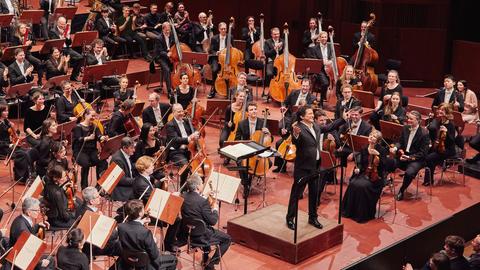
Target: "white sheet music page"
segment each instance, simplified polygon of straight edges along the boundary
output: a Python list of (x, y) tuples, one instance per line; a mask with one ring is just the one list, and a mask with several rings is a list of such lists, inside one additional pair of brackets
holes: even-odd
[(34, 258), (37, 252), (40, 248), (43, 243), (43, 241), (37, 237), (33, 235), (30, 235), (15, 259), (15, 266), (16, 266), (23, 270), (27, 268), (30, 264)]
[(117, 164), (113, 163), (111, 164), (115, 164), (115, 166), (113, 170), (111, 172), (106, 178), (102, 185), (101, 185), (104, 190), (106, 191), (110, 191), (112, 187), (112, 186), (119, 177), (124, 173), (123, 171)]
[[(237, 191), (241, 182), (240, 178), (235, 177), (213, 171), (212, 172), (208, 180), (208, 181), (212, 181), (212, 186), (214, 193), (217, 192), (219, 193), (215, 195), (218, 200), (228, 203), (233, 203), (235, 199)], [(207, 184), (204, 189), (203, 194), (207, 197), (210, 192), (210, 186)], [(217, 189), (217, 181), (218, 183), (218, 191), (214, 191)]]
[[(91, 237), (90, 234), (86, 239), (86, 241), (100, 248), (104, 248), (104, 242), (105, 244), (110, 236), (110, 233), (113, 226), (115, 226), (115, 220), (112, 218), (103, 215), (99, 215), (99, 217), (97, 221), (93, 226), (91, 233)], [(90, 241), (91, 238), (91, 243)]]
[(238, 157), (250, 154), (256, 151), (256, 149), (251, 147), (247, 145), (242, 143), (237, 143), (239, 144), (231, 145), (227, 146), (221, 149), (223, 152), (234, 157)]
[(43, 190), (44, 186), (40, 176), (37, 176), (33, 183), (25, 193), (22, 199), (22, 201), (26, 198), (30, 197), (39, 199), (41, 193)]
[(160, 217), (168, 201), (169, 197), (172, 194), (168, 192), (157, 188), (156, 188), (152, 194), (151, 193), (152, 198), (150, 199), (149, 203), (146, 208), (147, 211), (149, 211), (149, 216), (155, 218)]

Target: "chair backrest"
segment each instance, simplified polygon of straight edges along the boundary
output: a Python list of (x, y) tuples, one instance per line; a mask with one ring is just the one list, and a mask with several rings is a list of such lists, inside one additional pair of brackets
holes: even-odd
[(136, 268), (145, 268), (149, 265), (150, 261), (149, 257), (147, 253), (143, 251), (142, 252), (136, 251), (131, 251), (123, 249), (121, 253), (121, 257), (123, 262), (127, 264), (128, 266)]
[(202, 236), (205, 233), (206, 229), (206, 224), (203, 220), (196, 218), (183, 218), (182, 221), (184, 227), (188, 229), (188, 232), (190, 236), (194, 237), (198, 236)]

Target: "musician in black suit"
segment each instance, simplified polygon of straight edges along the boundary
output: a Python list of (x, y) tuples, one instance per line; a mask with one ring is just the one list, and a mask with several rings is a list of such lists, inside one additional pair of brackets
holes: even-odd
[(125, 127), (125, 122), (127, 119), (127, 115), (129, 115), (132, 111), (134, 109), (135, 103), (132, 99), (127, 99), (120, 105), (120, 109), (112, 114), (109, 122), (108, 127), (107, 133), (109, 137), (114, 137), (118, 135), (124, 134), (128, 133)]
[(321, 98), (322, 102), (326, 100), (327, 96), (327, 90), (330, 84), (330, 79), (327, 74), (325, 69), (326, 65), (332, 67), (333, 55), (332, 47), (327, 44), (328, 38), (328, 33), (324, 31), (321, 31), (317, 40), (317, 45), (313, 47), (309, 47), (306, 52), (306, 57), (308, 58), (321, 59), (323, 62), (323, 66), (321, 72), (314, 74), (315, 81), (314, 85), (318, 85), (320, 89)]
[[(47, 228), (49, 227), (49, 223), (47, 221), (43, 221), (37, 224), (33, 224), (35, 219), (40, 218), (40, 202), (37, 198), (28, 197), (23, 200), (22, 205), (22, 214), (17, 216), (13, 221), (10, 228), (9, 242), (10, 248), (14, 245), (20, 236), (22, 232), (26, 231), (36, 236), (40, 227)], [(37, 265), (36, 269), (53, 269), (54, 262), (44, 258)], [(11, 269), (9, 267), (3, 269)], [(8, 266), (11, 265), (7, 262)]]
[(19, 13), (18, 7), (19, 5), (18, 0), (0, 0), (0, 13), (3, 14), (11, 14), (18, 15)]
[(305, 30), (303, 34), (302, 42), (306, 51), (310, 48), (316, 46), (316, 42), (320, 34), (319, 32), (319, 28), (317, 24), (317, 19), (313, 18), (309, 18), (309, 29)]
[(245, 70), (247, 74), (249, 72), (248, 68), (251, 66), (246, 64), (251, 62), (249, 61), (252, 60), (256, 57), (255, 56), (252, 51), (252, 47), (254, 43), (260, 39), (260, 28), (257, 26), (255, 26), (255, 18), (252, 16), (248, 16), (247, 19), (247, 26), (242, 28), (241, 33), (242, 33), (241, 37), (246, 43), (246, 48), (244, 53), (245, 65)]
[(420, 112), (412, 111), (407, 114), (407, 124), (403, 128), (399, 142), (395, 147), (389, 149), (392, 154), (398, 153), (398, 157), (395, 161), (395, 167), (399, 168), (405, 171), (405, 173), (402, 186), (396, 196), (396, 200), (403, 200), (405, 191), (417, 174), (419, 170), (425, 166), (425, 158), (429, 149), (429, 139), (427, 131), (419, 125), (422, 121)]
[(33, 33), (29, 32), (26, 23), (18, 23), (16, 27), (13, 35), (11, 35), (10, 46), (28, 46), (25, 52), (25, 58), (29, 63), (33, 65), (38, 75), (37, 84), (41, 86), (43, 77), (44, 70), (44, 66), (41, 60), (36, 57), (32, 55), (31, 51), (32, 47), (36, 42)]
[(445, 103), (452, 104), (454, 109), (460, 112), (464, 112), (464, 100), (463, 96), (459, 91), (455, 89), (455, 78), (451, 75), (446, 75), (444, 78), (444, 87), (439, 90), (432, 103), (432, 110), (434, 106), (438, 107), (441, 103)]
[(162, 32), (159, 36), (155, 43), (155, 50), (156, 60), (161, 66), (163, 77), (165, 80), (167, 88), (167, 92), (170, 96), (172, 93), (172, 84), (170, 74), (173, 68), (172, 63), (170, 59), (171, 54), (170, 49), (175, 43), (174, 37), (171, 33), (171, 24), (165, 21), (162, 25)]
[[(5, 88), (9, 86), (8, 69), (8, 67), (4, 65), (4, 64), (0, 62), (0, 95), (4, 95), (2, 88)], [(1, 52), (0, 55), (1, 57)]]
[(154, 167), (153, 158), (149, 156), (141, 156), (135, 163), (135, 167), (138, 174), (135, 178), (133, 186), (133, 198), (141, 200), (145, 205), (148, 201), (153, 190), (158, 186), (154, 179), (150, 176), (153, 174)]
[(244, 72), (239, 72), (237, 76), (237, 84), (236, 86), (229, 89), (229, 93), (230, 99), (235, 96), (237, 91), (243, 91), (247, 93), (248, 94), (247, 98), (247, 102), (249, 102), (253, 101), (253, 89), (247, 83), (247, 74)]
[(357, 100), (356, 98), (352, 96), (352, 91), (353, 87), (349, 84), (346, 84), (342, 85), (341, 90), (343, 98), (338, 100), (337, 101), (335, 108), (335, 118), (338, 118), (342, 116), (344, 111), (348, 111), (347, 112), (351, 109), (355, 107), (361, 107), (361, 101)]
[[(151, 231), (143, 225), (145, 223), (149, 223), (150, 221), (149, 217), (144, 217), (145, 213), (144, 206), (140, 200), (130, 200), (125, 206), (125, 210), (128, 217), (126, 223), (120, 223), (118, 226), (118, 232), (123, 252), (146, 252), (149, 258), (150, 265), (145, 269), (161, 269), (172, 270), (176, 269), (177, 260), (174, 255), (160, 255)], [(117, 269), (130, 269), (123, 260), (121, 255), (117, 263), (121, 267)]]
[[(220, 22), (218, 26), (219, 34), (212, 36), (209, 51), (210, 56), (208, 61), (211, 67), (212, 73), (212, 80), (214, 84), (218, 74), (221, 68), (219, 64), (218, 54), (227, 47), (227, 41), (229, 37), (227, 31), (227, 24), (224, 22)], [(209, 92), (208, 98), (211, 98), (215, 97), (216, 93), (215, 87), (213, 86), (210, 93)], [(233, 47), (233, 34), (230, 38)]]
[(315, 100), (315, 96), (311, 94), (310, 80), (306, 77), (301, 80), (301, 89), (294, 90), (287, 96), (283, 105), (281, 108), (281, 112), (284, 112), (287, 117), (290, 117), (292, 113), (295, 106), (301, 106), (302, 103), (306, 103), (303, 105), (312, 105)]
[(105, 7), (101, 9), (101, 17), (96, 20), (95, 25), (95, 30), (97, 30), (99, 34), (99, 38), (103, 40), (111, 50), (111, 54), (114, 55), (119, 44), (120, 45), (125, 44), (126, 40), (117, 34), (118, 29), (114, 22), (109, 16), (109, 9)]
[(46, 181), (46, 185), (43, 194), (48, 209), (46, 214), (51, 225), (60, 228), (68, 228), (75, 222), (75, 210), (78, 203), (74, 197), (74, 209), (72, 210), (68, 208), (68, 199), (64, 190), (63, 187), (71, 184), (67, 176), (67, 173), (62, 166), (56, 165), (47, 169), (47, 175), (48, 181)]
[[(361, 30), (360, 32), (356, 32), (353, 37), (353, 48), (355, 52), (359, 47), (361, 38), (364, 36), (367, 29), (367, 24), (369, 24), (365, 21), (362, 21), (361, 26)], [(369, 31), (367, 36), (366, 38), (366, 42), (365, 44), (371, 46), (369, 47), (375, 48), (375, 44), (376, 40), (375, 35)]]
[(278, 27), (271, 28), (271, 38), (266, 40), (264, 45), (264, 49), (267, 65), (265, 69), (266, 73), (265, 79), (266, 79), (265, 85), (269, 85), (272, 78), (276, 75), (278, 71), (274, 69), (274, 61), (277, 56), (283, 54), (284, 46), (284, 40), (280, 36), (280, 31)]
[[(193, 127), (184, 119), (185, 113), (183, 109), (182, 105), (177, 103), (172, 106), (173, 119), (166, 124), (167, 140), (169, 142), (171, 141), (170, 145), (170, 149), (168, 155), (168, 160), (173, 163), (177, 166), (181, 167), (186, 164), (187, 164), (190, 157), (190, 153), (187, 147), (190, 142), (199, 138), (199, 133), (193, 129)], [(181, 175), (181, 184), (185, 183), (188, 174), (188, 170), (184, 170), (186, 171)]]
[(298, 207), (298, 201), (306, 185), (308, 184), (309, 201), (308, 222), (316, 228), (323, 228), (323, 225), (318, 221), (317, 206), (318, 208), (319, 188), (320, 184), (319, 181), (323, 181), (319, 175), (315, 175), (320, 165), (320, 145), (319, 141), (322, 133), (335, 129), (345, 121), (341, 119), (321, 127), (315, 123), (313, 109), (308, 106), (303, 106), (297, 112), (297, 123), (292, 126), (292, 141), (297, 148), (294, 166), (294, 182), (292, 186), (286, 218), (287, 227), (293, 230), (295, 225), (293, 220)]
[(198, 16), (199, 22), (193, 22), (192, 20), (192, 25), (193, 39), (190, 44), (192, 49), (196, 52), (205, 52), (204, 50), (203, 43), (209, 41), (210, 36), (213, 36), (217, 31), (210, 18), (208, 18), (206, 13), (200, 12)]
[(86, 58), (87, 64), (90, 65), (97, 65), (106, 64), (110, 59), (108, 52), (106, 47), (104, 47), (104, 41), (100, 39), (94, 39), (91, 44), (91, 52), (87, 53)]
[[(340, 137), (343, 141), (341, 146), (341, 150), (338, 156), (342, 158), (348, 158), (348, 160), (354, 160), (353, 152), (357, 152), (362, 149), (353, 149), (348, 135), (349, 134), (360, 136), (367, 136), (371, 133), (372, 127), (368, 122), (363, 120), (361, 116), (363, 112), (362, 107), (356, 106), (349, 110), (341, 113), (348, 112), (348, 122), (341, 126), (338, 132)], [(345, 164), (346, 160), (342, 160), (342, 164)]]
[(54, 14), (55, 9), (58, 5), (58, 0), (40, 0), (40, 7), (44, 12), (44, 13), (41, 19), (41, 32), (43, 37), (47, 39), (49, 38), (48, 33), (48, 27), (49, 23), (48, 21), (51, 14)]
[(8, 67), (9, 71), (8, 72), (10, 76), (10, 85), (13, 86), (19, 84), (33, 82), (33, 75), (32, 73), (34, 68), (25, 58), (25, 53), (22, 48), (18, 48), (14, 50), (15, 57), (15, 61)]
[[(188, 179), (187, 184), (188, 192), (183, 194), (184, 202), (183, 201), (181, 212), (183, 221), (188, 223), (189, 220), (202, 220), (206, 226), (205, 231), (201, 234), (194, 229), (191, 232), (190, 237), (194, 243), (202, 243), (207, 244), (218, 243), (220, 250), (216, 250), (209, 263), (204, 269), (215, 269), (214, 265), (220, 263), (220, 256), (224, 255), (228, 249), (231, 243), (231, 237), (227, 234), (221, 231), (217, 230), (212, 227), (218, 222), (219, 212), (218, 203), (216, 202), (212, 205), (209, 204), (208, 200), (201, 195), (201, 190), (203, 190), (203, 183), (201, 178), (195, 174)], [(206, 263), (210, 247), (204, 252), (203, 262)], [(183, 230), (188, 233), (188, 229), (184, 226)]]
[(66, 240), (68, 246), (61, 246), (58, 250), (56, 255), (57, 259), (57, 266), (59, 269), (86, 270), (90, 268), (89, 259), (86, 254), (82, 253), (82, 248), (84, 248), (85, 240), (83, 232), (80, 228), (75, 228), (68, 232)]
[(66, 75), (68, 71), (69, 66), (70, 56), (68, 55), (62, 55), (60, 50), (56, 47), (52, 47), (51, 51), (51, 55), (49, 59), (47, 60), (45, 64), (46, 72), (46, 79), (48, 80), (53, 77), (57, 76)]
[(163, 123), (159, 126), (162, 126), (168, 122), (168, 115), (171, 113), (170, 104), (160, 102), (160, 95), (157, 93), (151, 93), (148, 99), (150, 106), (144, 109), (142, 113), (142, 120), (144, 124), (149, 122), (153, 126), (158, 126), (161, 121)]
[(133, 154), (135, 150), (135, 145), (133, 139), (129, 137), (123, 137), (121, 143), (121, 148), (113, 154), (110, 163), (114, 162), (117, 165), (123, 170), (125, 174), (119, 181), (118, 185), (114, 188), (111, 196), (113, 201), (128, 201), (133, 195), (134, 171), (133, 163), (131, 162), (130, 158)]

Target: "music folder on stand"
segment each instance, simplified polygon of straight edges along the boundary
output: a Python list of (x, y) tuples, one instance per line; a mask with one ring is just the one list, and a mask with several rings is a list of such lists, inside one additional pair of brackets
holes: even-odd
[(100, 160), (104, 160), (111, 156), (114, 152), (120, 149), (121, 144), (121, 140), (126, 136), (123, 134), (110, 138), (108, 138), (103, 144), (99, 157)]

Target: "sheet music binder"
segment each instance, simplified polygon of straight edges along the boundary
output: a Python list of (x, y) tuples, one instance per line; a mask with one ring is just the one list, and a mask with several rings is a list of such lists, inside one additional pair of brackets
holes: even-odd
[(219, 153), (223, 156), (236, 161), (252, 157), (264, 152), (269, 149), (269, 148), (257, 143), (253, 141), (248, 142), (240, 143), (226, 146), (220, 149)]

